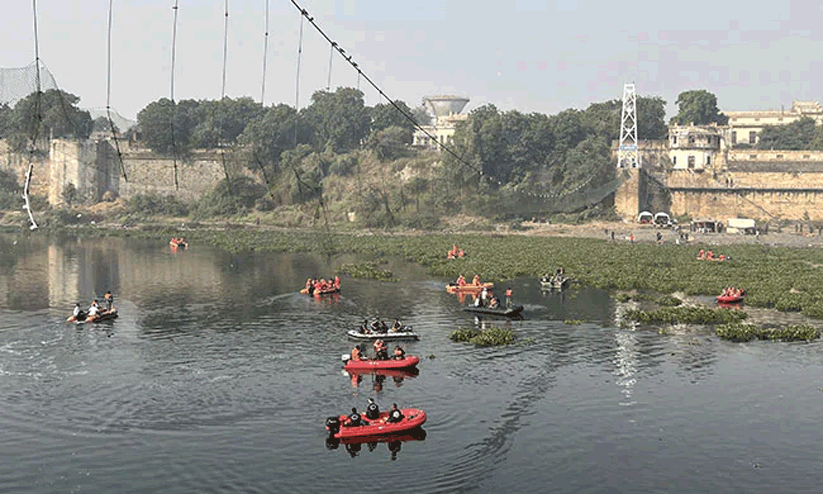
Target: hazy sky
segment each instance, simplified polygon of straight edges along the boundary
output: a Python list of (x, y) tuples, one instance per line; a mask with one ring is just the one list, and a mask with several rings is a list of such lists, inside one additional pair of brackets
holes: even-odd
[[(707, 89), (717, 95), (721, 109), (735, 110), (789, 107), (793, 100), (823, 100), (819, 81), (823, 80), (823, 6), (813, 1), (730, 2), (697, 0), (676, 3), (660, 1), (508, 0), (299, 0), (323, 30), (342, 47), (389, 96), (417, 107), (425, 95), (455, 94), (471, 98), (467, 110), (490, 102), (502, 109), (553, 114), (571, 107), (583, 109), (592, 102), (621, 98), (623, 82), (636, 82), (639, 95), (664, 97), (671, 117), (678, 93), (690, 89)], [(169, 95), (174, 0), (113, 0), (111, 106), (131, 119), (148, 103)], [(82, 108), (105, 107), (108, 0), (37, 0), (40, 56), (62, 89), (80, 96)], [(179, 0), (174, 99), (219, 99), (221, 95), (225, 0)], [(227, 96), (261, 98), (266, 0), (229, 0)], [(295, 104), (300, 14), (290, 0), (269, 0), (269, 33), (265, 102)], [(0, 19), (0, 67), (22, 67), (35, 60), (32, 2), (6, 0)], [(306, 22), (299, 84), (300, 106), (306, 106), (313, 91), (326, 88), (329, 75), (329, 44)], [(331, 87), (357, 86), (357, 74), (336, 54), (331, 65)], [(368, 106), (380, 102), (378, 94), (361, 81)]]

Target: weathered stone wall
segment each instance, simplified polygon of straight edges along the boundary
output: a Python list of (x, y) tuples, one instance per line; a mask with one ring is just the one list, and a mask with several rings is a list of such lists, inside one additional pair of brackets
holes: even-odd
[(640, 211), (639, 208), (640, 193), (641, 183), (641, 169), (629, 169), (625, 171), (630, 175), (628, 179), (624, 181), (616, 191), (614, 200), (616, 213), (621, 217), (630, 221), (636, 219)]
[[(29, 154), (14, 153), (6, 141), (0, 138), (0, 168), (12, 172), (16, 177), (22, 191), (30, 161)], [(44, 196), (48, 195), (48, 190), (50, 182), (49, 177), (50, 173), (48, 159), (35, 155), (31, 157), (34, 162), (34, 166), (30, 186), (30, 193), (33, 195), (40, 195)]]
[[(123, 153), (123, 164), (126, 170), (128, 181), (120, 180), (120, 195), (125, 198), (142, 193), (153, 193), (175, 196), (183, 200), (197, 199), (211, 190), (221, 180), (225, 179), (224, 161), (231, 177), (246, 174), (246, 170), (238, 164), (232, 154), (228, 152), (223, 156), (217, 151), (196, 151), (188, 157), (176, 161), (172, 158), (158, 156), (148, 151), (130, 150)], [(175, 183), (175, 165), (177, 177), (177, 187)]]
[(765, 220), (778, 219), (801, 220), (807, 215), (811, 221), (823, 221), (823, 190), (798, 192), (765, 192), (741, 189), (691, 190), (678, 189), (671, 190), (672, 204), (672, 214), (679, 216), (684, 215), (692, 217), (709, 217), (720, 219), (742, 217)]

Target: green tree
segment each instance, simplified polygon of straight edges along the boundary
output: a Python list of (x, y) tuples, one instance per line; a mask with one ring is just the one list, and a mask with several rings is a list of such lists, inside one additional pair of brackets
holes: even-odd
[(248, 123), (260, 117), (266, 110), (251, 98), (245, 97), (234, 100), (228, 97), (218, 101), (201, 101), (197, 111), (197, 123), (192, 133), (193, 145), (198, 148), (211, 149), (217, 148), (221, 145), (232, 145), (236, 143), (238, 138), (244, 131)]
[(392, 127), (396, 127), (413, 131), (415, 125), (407, 117), (415, 118), (412, 111), (402, 100), (395, 100), (394, 105), (390, 104), (378, 104), (368, 109), (371, 116), (371, 132), (373, 133)]
[(249, 149), (252, 157), (247, 166), (254, 168), (261, 166), (272, 169), (275, 173), (279, 171), (282, 152), (293, 148), (297, 145), (310, 143), (312, 139), (312, 130), (305, 119), (301, 118), (293, 107), (283, 104), (270, 107), (264, 114), (258, 116), (247, 124), (238, 141)]
[(680, 112), (674, 117), (671, 122), (681, 125), (695, 124), (696, 125), (708, 125), (714, 123), (721, 125), (725, 125), (728, 121), (728, 117), (720, 112), (717, 105), (717, 99), (715, 95), (705, 90), (691, 90), (680, 93), (676, 101)]
[(4, 103), (0, 105), (0, 139), (8, 138), (12, 131), (13, 123), (12, 118), (13, 110), (8, 104)]
[(823, 150), (823, 126), (817, 126), (815, 129), (813, 138), (809, 146), (809, 149), (816, 150)]
[(393, 160), (401, 157), (407, 154), (408, 146), (412, 140), (412, 129), (395, 126), (391, 126), (384, 129), (371, 133), (368, 140), (367, 146), (375, 152), (380, 161)]
[(431, 116), (425, 108), (421, 106), (419, 106), (412, 109), (412, 115), (414, 119), (417, 124), (422, 126), (431, 124), (432, 118)]
[(164, 154), (169, 153), (186, 153), (192, 148), (192, 134), (197, 123), (199, 103), (194, 100), (185, 100), (175, 103), (165, 97), (149, 104), (138, 113), (137, 118), (141, 130), (143, 143), (155, 152)]
[(761, 130), (757, 146), (758, 149), (800, 150), (810, 149), (814, 140), (816, 128), (814, 119), (807, 117), (803, 118), (785, 125), (772, 125), (766, 126)]
[(25, 149), (33, 136), (60, 138), (71, 138), (84, 139), (89, 137), (93, 126), (93, 121), (89, 112), (77, 108), (80, 98), (70, 93), (61, 90), (51, 89), (39, 94), (35, 92), (17, 102), (12, 113), (10, 137), (14, 148), (19, 151)]
[(328, 149), (335, 152), (346, 152), (359, 148), (369, 133), (371, 126), (371, 118), (368, 110), (364, 105), (362, 92), (352, 88), (339, 88), (334, 92), (318, 91), (313, 94), (311, 105), (305, 109), (305, 117), (314, 130), (316, 149)]

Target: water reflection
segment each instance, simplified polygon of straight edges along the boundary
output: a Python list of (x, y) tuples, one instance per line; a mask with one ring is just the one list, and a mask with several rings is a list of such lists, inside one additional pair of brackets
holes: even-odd
[(400, 388), (404, 383), (405, 379), (410, 378), (416, 378), (419, 374), (419, 370), (415, 368), (400, 370), (365, 369), (363, 370), (343, 370), (343, 375), (350, 377), (351, 386), (355, 389), (359, 388), (365, 378), (371, 383), (371, 387), (377, 392), (382, 391), (387, 378), (391, 377), (393, 383), (396, 388)]
[(382, 436), (363, 438), (353, 438), (339, 439), (332, 437), (326, 438), (326, 447), (330, 450), (337, 450), (342, 443), (346, 450), (352, 458), (359, 456), (363, 450), (363, 445), (365, 444), (368, 452), (374, 452), (380, 443), (386, 443), (392, 461), (396, 460), (398, 455), (402, 448), (402, 443), (409, 441), (425, 441), (427, 434), (425, 430), (421, 428), (416, 429), (402, 434), (394, 434)]

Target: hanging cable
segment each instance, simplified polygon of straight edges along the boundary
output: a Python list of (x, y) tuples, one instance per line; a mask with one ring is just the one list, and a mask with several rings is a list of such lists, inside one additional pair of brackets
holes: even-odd
[(225, 0), (224, 23), (223, 50), (222, 83), (221, 95), (220, 99), (215, 106), (215, 111), (220, 113), (218, 121), (219, 128), (217, 145), (220, 150), (220, 155), (229, 195), (234, 198), (235, 205), (239, 210), (239, 202), (234, 192), (225, 157), (225, 113), (223, 110), (226, 103), (226, 87), (227, 59), (229, 8), (229, 1)]
[(34, 219), (29, 198), (30, 185), (33, 172), (35, 152), (42, 118), (40, 106), (41, 102), (41, 85), (39, 47), (37, 12), (36, 0), (32, 0), (34, 27), (35, 61), (36, 67), (36, 93), (34, 105), (34, 114), (32, 117), (31, 140), (29, 151), (29, 161), (23, 190), (24, 208), (27, 212), (30, 225), (30, 230), (36, 230), (38, 226)]
[(175, 190), (179, 190), (178, 177), (177, 150), (175, 141), (174, 124), (176, 109), (176, 104), (174, 96), (174, 77), (176, 57), (176, 43), (177, 29), (178, 7), (178, 0), (175, 0), (173, 7), (173, 28), (172, 33), (171, 56), (170, 97), (171, 103), (170, 114), (170, 134), (172, 147)]
[(227, 43), (228, 37), (229, 7), (228, 0), (225, 0), (224, 27), (223, 52), (222, 82), (221, 96), (221, 100), (225, 97), (226, 89), (227, 60)]
[(269, 31), (269, 0), (265, 0), (265, 21), (264, 44), (263, 51), (262, 74), (262, 86), (260, 103), (261, 101), (261, 107), (265, 108), (265, 95), (266, 83), (267, 61), (267, 54)]
[(107, 79), (106, 102), (106, 111), (110, 126), (111, 135), (115, 145), (115, 149), (117, 157), (124, 180), (128, 181), (117, 136), (117, 132), (111, 114), (111, 53), (112, 26), (113, 10), (113, 0), (109, 0), (109, 5), (107, 35)]
[(328, 71), (327, 88), (326, 86), (327, 91), (330, 91), (332, 72), (332, 65), (334, 50), (336, 43), (331, 43), (330, 46), (329, 62)]

